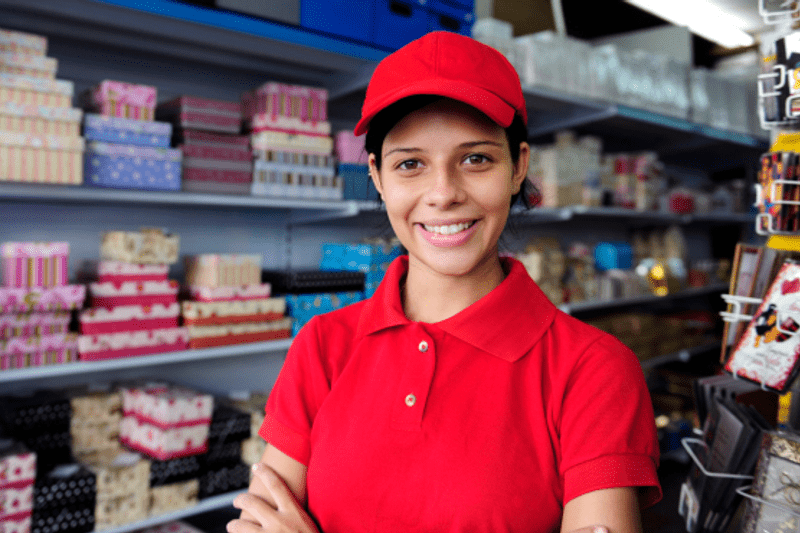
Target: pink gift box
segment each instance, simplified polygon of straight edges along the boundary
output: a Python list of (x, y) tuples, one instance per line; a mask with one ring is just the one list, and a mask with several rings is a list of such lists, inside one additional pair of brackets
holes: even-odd
[(45, 312), (70, 310), (82, 307), (86, 294), (86, 285), (65, 285), (60, 287), (44, 288), (14, 288), (0, 287), (0, 310), (4, 313)]
[(162, 461), (206, 453), (208, 449), (209, 424), (201, 423), (166, 429), (143, 421), (134, 416), (124, 416), (120, 425), (120, 440), (124, 445), (149, 457)]
[(0, 369), (4, 370), (34, 367), (71, 362), (77, 360), (78, 337), (74, 334), (68, 333), (39, 337), (18, 337), (0, 342)]
[(7, 518), (10, 519), (17, 517), (22, 517), (31, 513), (33, 508), (33, 498), (34, 486), (32, 483), (24, 487), (18, 488), (4, 488), (0, 489), (0, 523), (4, 523)]
[(157, 109), (157, 114), (160, 119), (172, 121), (175, 126), (182, 129), (203, 130), (236, 134), (240, 132), (242, 119), (241, 106), (239, 102), (231, 102), (188, 96), (182, 96), (168, 102), (160, 104)]
[(252, 132), (269, 131), (280, 131), (293, 134), (301, 134), (326, 137), (330, 135), (331, 131), (331, 124), (327, 121), (315, 121), (305, 120), (295, 117), (288, 117), (281, 115), (276, 116), (265, 113), (259, 113), (250, 118), (250, 129)]
[(53, 335), (63, 333), (67, 331), (71, 316), (69, 312), (55, 312), (53, 313), (30, 313), (0, 314), (0, 339), (8, 339), (12, 337), (19, 337), (42, 336)]
[(7, 488), (21, 488), (33, 484), (35, 480), (36, 472), (36, 454), (28, 451), (22, 446), (18, 444), (14, 444), (4, 451), (0, 452), (0, 490)]
[(105, 80), (92, 89), (90, 96), (91, 100), (90, 104), (93, 109), (104, 115), (125, 118), (150, 121), (154, 119), (154, 114), (157, 98), (157, 91), (156, 87), (109, 80)]
[(243, 183), (248, 184), (252, 182), (253, 170), (253, 164), (249, 161), (227, 161), (221, 160), (188, 158), (183, 160), (183, 179), (193, 181), (212, 181), (222, 183)]
[(32, 521), (31, 513), (29, 512), (11, 516), (5, 517), (0, 524), (2, 533), (30, 533)]
[(69, 252), (69, 243), (63, 242), (6, 242), (2, 246), (4, 281), (7, 287), (52, 287), (65, 285), (67, 281), (67, 272)]
[(137, 264), (114, 261), (100, 261), (97, 265), (97, 281), (100, 283), (106, 283), (121, 284), (127, 282), (141, 282), (148, 281), (163, 282), (168, 281), (168, 265), (164, 264)]
[(364, 136), (356, 136), (349, 130), (344, 130), (336, 133), (334, 143), (336, 156), (339, 163), (355, 164), (364, 165), (368, 164), (368, 155), (366, 152), (364, 142)]
[(210, 424), (214, 403), (213, 396), (209, 394), (204, 394), (188, 388), (179, 386), (162, 384), (156, 384), (151, 386), (137, 387), (125, 387), (121, 388), (123, 415), (128, 416), (134, 416), (138, 419), (166, 429), (200, 424)]
[(189, 286), (189, 293), (192, 300), (203, 302), (215, 302), (229, 300), (249, 300), (267, 298), (271, 296), (271, 286), (268, 282), (264, 284), (256, 284), (237, 287), (221, 287)]
[(188, 130), (183, 132), (180, 148), (185, 158), (218, 159), (236, 161), (250, 161), (252, 158), (249, 146), (249, 136), (222, 135), (198, 131)]
[(295, 117), (305, 121), (311, 121), (318, 122), (327, 120), (327, 110), (328, 92), (324, 89), (270, 82), (250, 92), (244, 94), (242, 98), (242, 107), (245, 118), (250, 119), (256, 114), (265, 113), (274, 116), (282, 115), (288, 117)]
[(171, 304), (177, 301), (178, 283), (173, 280), (160, 281), (126, 282), (117, 284), (108, 282), (102, 283), (93, 283), (89, 285), (93, 307), (110, 307), (137, 305)]
[(176, 302), (168, 305), (158, 304), (150, 306), (135, 305), (110, 308), (99, 307), (83, 310), (80, 315), (80, 326), (82, 334), (93, 334), (116, 333), (128, 331), (177, 328), (180, 314), (180, 305)]
[(188, 346), (188, 331), (183, 327), (166, 329), (133, 331), (127, 332), (104, 334), (81, 335), (78, 340), (79, 351), (81, 360), (97, 360), (148, 355), (176, 351), (186, 350)]

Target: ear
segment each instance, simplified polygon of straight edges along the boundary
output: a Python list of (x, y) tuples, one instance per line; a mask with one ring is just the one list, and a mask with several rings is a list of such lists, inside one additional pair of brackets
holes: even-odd
[(512, 186), (513, 194), (518, 193), (524, 180), (527, 178), (529, 168), (530, 150), (530, 145), (526, 142), (521, 142), (519, 156), (516, 166), (515, 164), (512, 180)]
[(382, 198), (383, 196), (382, 185), (380, 179), (380, 172), (376, 164), (376, 157), (372, 152), (368, 157), (369, 174), (377, 191)]

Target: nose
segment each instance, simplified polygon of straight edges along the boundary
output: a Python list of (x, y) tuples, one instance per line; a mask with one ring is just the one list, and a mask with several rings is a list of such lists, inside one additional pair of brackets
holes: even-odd
[(464, 190), (462, 178), (457, 170), (449, 165), (442, 165), (437, 167), (431, 175), (431, 180), (430, 185), (426, 191), (425, 200), (429, 205), (441, 208), (446, 208), (454, 204), (462, 203), (466, 198), (466, 191)]

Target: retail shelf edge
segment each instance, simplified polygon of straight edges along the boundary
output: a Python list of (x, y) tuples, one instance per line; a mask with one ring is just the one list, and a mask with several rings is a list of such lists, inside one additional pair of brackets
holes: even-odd
[(287, 352), (292, 342), (292, 338), (274, 341), (255, 343), (241, 344), (212, 348), (180, 351), (133, 357), (127, 357), (96, 361), (81, 361), (19, 369), (0, 370), (0, 382), (16, 382), (71, 375), (77, 375), (110, 371), (129, 368), (150, 367), (169, 364), (191, 362), (202, 360), (217, 359), (248, 355)]
[(580, 302), (572, 304), (563, 304), (559, 306), (560, 310), (568, 314), (605, 309), (652, 303), (659, 301), (686, 298), (726, 291), (729, 287), (729, 283), (715, 283), (707, 286), (687, 289), (674, 293), (663, 296), (649, 295), (645, 295), (609, 300)]

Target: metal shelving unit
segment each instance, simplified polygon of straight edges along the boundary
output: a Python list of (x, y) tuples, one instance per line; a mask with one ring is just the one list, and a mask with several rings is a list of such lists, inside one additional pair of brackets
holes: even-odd
[(646, 304), (650, 304), (662, 301), (666, 301), (707, 295), (726, 291), (729, 287), (727, 283), (716, 283), (704, 287), (692, 288), (686, 289), (676, 293), (672, 293), (665, 296), (657, 296), (649, 294), (611, 300), (579, 302), (571, 304), (563, 304), (559, 306), (560, 310), (568, 314), (573, 314), (590, 311), (594, 311)]

